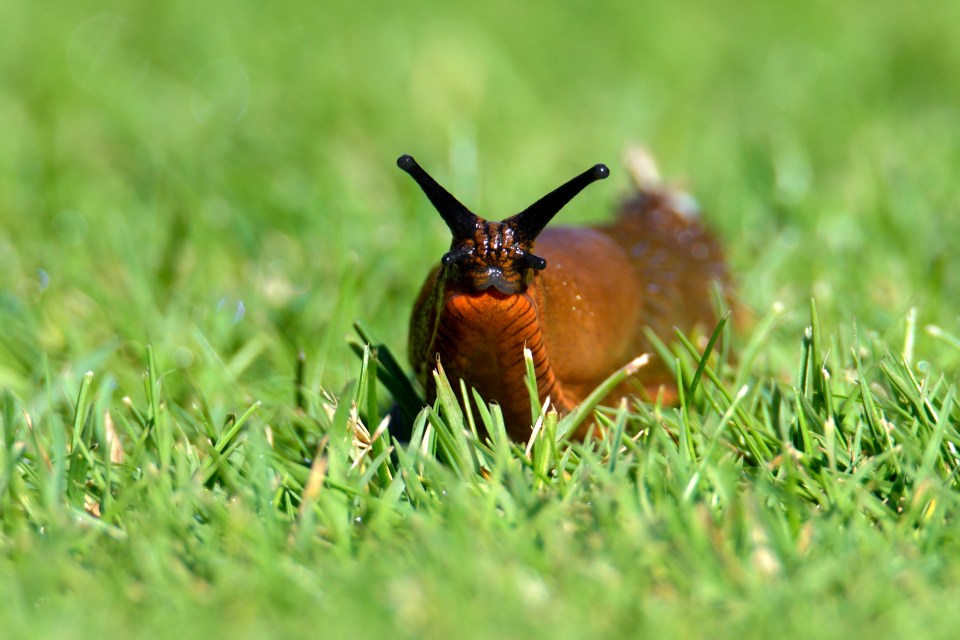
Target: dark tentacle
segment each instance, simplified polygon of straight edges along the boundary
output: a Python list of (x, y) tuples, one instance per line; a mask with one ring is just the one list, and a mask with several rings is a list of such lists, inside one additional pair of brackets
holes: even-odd
[(468, 209), (443, 187), (438, 183), (416, 162), (412, 156), (404, 154), (398, 158), (397, 165), (415, 180), (437, 210), (451, 231), (455, 240), (468, 238), (472, 237), (478, 226), (482, 224), (482, 219)]
[(544, 196), (521, 212), (502, 221), (503, 223), (513, 226), (522, 243), (532, 243), (538, 235), (550, 221), (568, 202), (582, 191), (588, 185), (598, 180), (607, 178), (611, 172), (605, 164), (597, 164)]

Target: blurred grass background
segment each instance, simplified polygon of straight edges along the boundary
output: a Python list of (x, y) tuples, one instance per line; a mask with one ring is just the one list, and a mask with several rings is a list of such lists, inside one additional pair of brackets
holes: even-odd
[[(726, 245), (744, 303), (762, 313), (778, 300), (792, 313), (763, 351), (757, 367), (790, 382), (811, 295), (839, 346), (852, 330), (852, 319), (899, 351), (908, 308), (918, 307), (918, 322), (960, 332), (960, 276), (956, 265), (960, 227), (960, 4), (936, 2), (691, 2), (349, 3), (188, 1), (35, 3), (13, 0), (0, 5), (0, 326), (0, 384), (31, 410), (73, 402), (83, 372), (96, 370), (100, 401), (112, 406), (141, 387), (146, 343), (155, 346), (168, 400), (185, 406), (201, 396), (215, 423), (250, 402), (291, 403), (296, 353), (306, 351), (310, 386), (338, 389), (359, 367), (344, 338), (359, 317), (400, 354), (405, 353), (407, 319), (416, 289), (448, 244), (447, 231), (414, 185), (394, 166), (397, 155), (411, 153), (470, 207), (493, 218), (513, 213), (586, 166), (606, 161), (614, 178), (570, 204), (557, 222), (603, 221), (629, 184), (617, 161), (627, 142), (642, 142), (661, 160), (663, 174), (687, 187), (704, 205), (707, 219)], [(916, 352), (954, 373), (958, 356), (921, 332)], [(510, 557), (484, 556), (475, 561), (491, 572), (510, 563)], [(18, 537), (3, 543), (31, 557), (31, 541)], [(448, 546), (451, 555), (470, 555), (470, 544)], [(71, 576), (74, 592), (91, 578)], [(363, 582), (346, 568), (338, 579)]]
[(447, 244), (443, 225), (393, 163), (399, 153), (413, 153), (471, 206), (494, 217), (514, 212), (583, 166), (603, 160), (615, 168), (614, 181), (564, 211), (563, 223), (605, 219), (627, 182), (617, 158), (630, 140), (647, 144), (662, 162), (664, 174), (689, 188), (705, 205), (709, 222), (725, 240), (746, 302), (761, 310), (777, 299), (792, 307), (815, 294), (828, 320), (846, 324), (853, 314), (872, 330), (888, 331), (916, 304), (924, 321), (957, 326), (958, 276), (952, 262), (960, 229), (957, 190), (960, 45), (954, 42), (959, 9), (940, 3), (803, 3), (794, 7), (750, 1), (727, 7), (714, 3), (488, 3), (203, 3), (173, 1), (160, 4), (69, 3), (50, 11), (28, 2), (4, 3), (0, 15), (8, 33), (0, 45), (0, 124), (5, 140), (0, 149), (0, 276), (5, 356), (0, 362), (0, 380), (22, 392), (37, 378), (41, 354), (72, 376), (102, 365), (124, 376), (149, 340), (167, 363), (189, 374), (214, 358), (233, 364), (248, 385), (277, 392), (288, 383), (298, 347), (310, 354), (311, 382), (339, 386), (352, 363), (343, 339), (353, 318), (362, 318), (402, 354), (408, 309), (421, 280)]

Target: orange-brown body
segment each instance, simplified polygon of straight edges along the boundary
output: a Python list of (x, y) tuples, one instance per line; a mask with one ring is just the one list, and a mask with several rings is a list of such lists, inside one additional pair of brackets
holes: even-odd
[[(525, 384), (524, 346), (532, 351), (541, 403), (548, 397), (561, 413), (569, 412), (615, 370), (653, 348), (644, 332), (647, 327), (668, 342), (676, 326), (687, 333), (698, 327), (709, 332), (717, 322), (710, 293), (714, 282), (727, 280), (723, 258), (716, 242), (701, 227), (695, 215), (679, 210), (675, 193), (659, 188), (639, 192), (623, 204), (618, 219), (609, 226), (580, 228), (560, 227), (545, 229), (536, 236), (535, 251), (549, 266), (524, 272), (522, 290), (509, 294), (492, 287), (478, 290), (455, 272), (455, 266), (440, 265), (427, 279), (414, 306), (410, 331), (410, 359), (433, 400), (431, 373), (438, 357), (451, 382), (461, 378), (487, 401), (499, 402), (510, 437), (525, 441), (531, 430), (530, 400)], [(654, 360), (635, 377), (652, 397), (664, 392), (667, 402), (675, 398), (674, 382), (661, 362)], [(607, 398), (608, 403), (638, 389), (628, 381)]]

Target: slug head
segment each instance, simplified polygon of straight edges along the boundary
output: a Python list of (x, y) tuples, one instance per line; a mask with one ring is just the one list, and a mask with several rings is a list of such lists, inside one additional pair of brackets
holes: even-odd
[(457, 284), (471, 290), (482, 291), (492, 287), (505, 294), (515, 294), (523, 291), (533, 272), (546, 268), (546, 261), (533, 253), (534, 241), (558, 211), (590, 183), (609, 177), (609, 170), (604, 164), (597, 164), (549, 193), (521, 212), (498, 222), (486, 220), (470, 211), (421, 168), (410, 155), (402, 155), (397, 162), (398, 166), (414, 178), (449, 227), (453, 237), (451, 248), (440, 260)]

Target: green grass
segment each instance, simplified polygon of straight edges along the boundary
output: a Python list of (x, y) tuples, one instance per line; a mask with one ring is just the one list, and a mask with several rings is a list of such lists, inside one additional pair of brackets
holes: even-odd
[[(0, 7), (0, 324), (0, 627), (3, 637), (553, 637), (952, 637), (960, 621), (960, 492), (960, 337), (960, 185), (959, 6), (936, 2), (766, 3), (430, 3), (376, 4), (171, 2), (135, 5), (84, 0), (55, 7), (15, 0)], [(443, 224), (394, 160), (411, 152), (470, 206), (491, 217), (514, 212), (583, 167), (606, 161), (614, 176), (564, 209), (564, 224), (604, 220), (629, 183), (616, 160), (628, 141), (642, 141), (658, 155), (664, 172), (694, 192), (728, 251), (747, 321), (727, 351), (704, 358), (678, 339), (669, 347), (686, 394), (680, 407), (631, 406), (602, 411), (612, 437), (581, 445), (555, 440), (570, 424), (547, 416), (532, 446), (507, 441), (490, 409), (491, 441), (477, 441), (453, 399), (464, 390), (444, 387), (439, 406), (421, 414), (404, 389), (406, 321), (417, 288), (448, 242)], [(391, 403), (388, 386), (417, 419), (414, 441), (400, 447), (377, 427)], [(354, 320), (376, 338), (373, 352), (356, 343)]]

